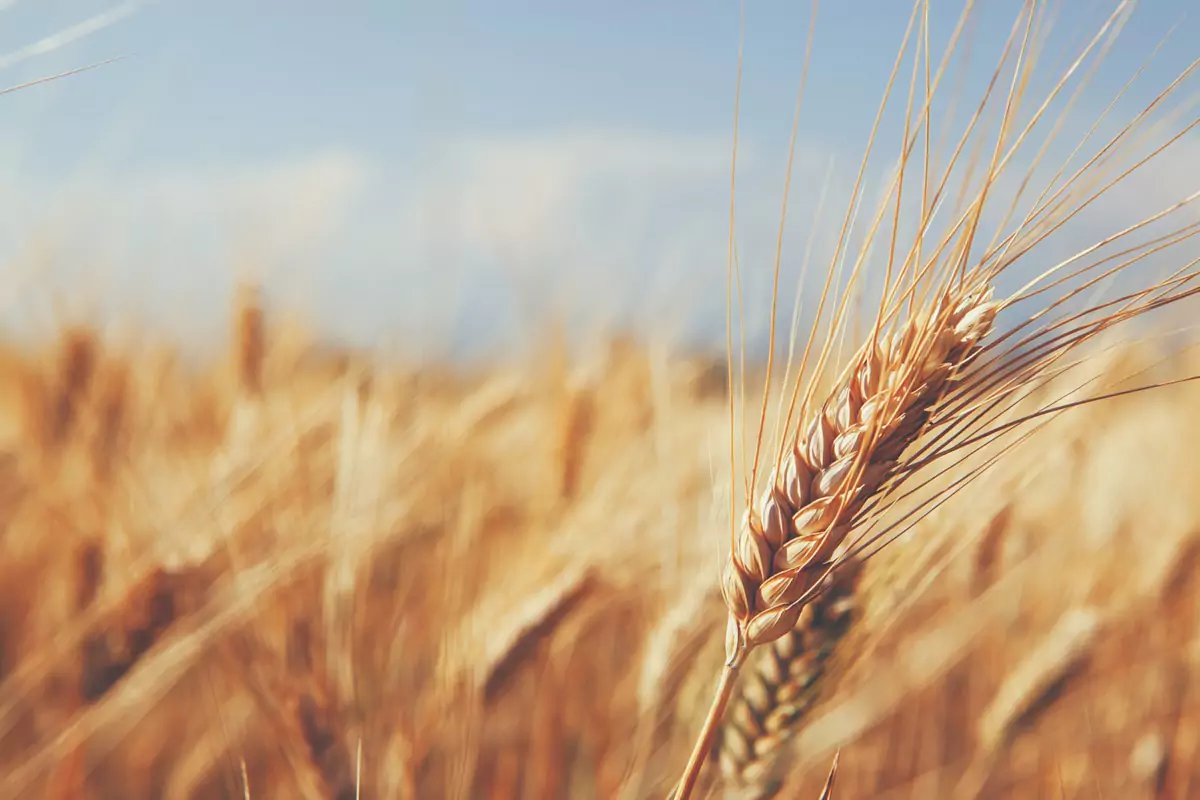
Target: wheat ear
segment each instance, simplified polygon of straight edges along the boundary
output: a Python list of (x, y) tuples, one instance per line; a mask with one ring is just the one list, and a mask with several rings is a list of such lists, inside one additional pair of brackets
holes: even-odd
[[(971, 359), (992, 327), (997, 307), (986, 290), (959, 293), (950, 289), (927, 312), (907, 320), (892, 337), (880, 337), (864, 346), (776, 468), (757, 506), (748, 512), (726, 566), (722, 587), (731, 614), (730, 653), (769, 644), (734, 699), (718, 744), (719, 763), (726, 783), (737, 797), (769, 798), (778, 787), (774, 756), (791, 735), (797, 718), (811, 705), (826, 663), (850, 625), (858, 571), (858, 561), (834, 558), (860, 512), (894, 474), (904, 452), (926, 426), (930, 413), (953, 385), (952, 376)], [(843, 574), (831, 575), (835, 563)]]
[(854, 518), (892, 475), (904, 450), (916, 439), (954, 374), (970, 357), (992, 326), (997, 309), (987, 288), (954, 284), (938, 293), (925, 311), (895, 326), (890, 335), (877, 331), (853, 358), (826, 400), (815, 412), (774, 469), (767, 489), (756, 506), (748, 510), (737, 534), (722, 577), (722, 592), (730, 613), (725, 666), (715, 699), (675, 797), (679, 800), (689, 797), (732, 694), (737, 674), (754, 648), (781, 640), (795, 628), (803, 611), (816, 597), (836, 563), (835, 554), (851, 529)]
[(902, 453), (920, 432), (954, 372), (967, 360), (978, 343), (990, 330), (997, 310), (987, 291), (976, 290), (959, 295), (953, 288), (943, 293), (928, 312), (904, 323), (892, 337), (881, 335), (858, 352), (837, 386), (772, 473), (770, 484), (756, 507), (748, 511), (722, 578), (722, 591), (731, 614), (728, 662), (740, 665), (749, 649), (778, 640), (794, 628), (805, 605), (812, 599), (858, 512), (891, 475)]

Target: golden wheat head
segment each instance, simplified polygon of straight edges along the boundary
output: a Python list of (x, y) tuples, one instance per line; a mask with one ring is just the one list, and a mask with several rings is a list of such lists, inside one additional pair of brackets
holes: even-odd
[[(914, 524), (912, 516), (952, 495), (980, 471), (939, 490), (886, 531), (872, 530), (896, 499), (893, 491), (928, 464), (966, 450), (963, 461), (1007, 431), (1071, 406), (1052, 401), (1030, 416), (1004, 419), (1021, 396), (1076, 367), (1064, 357), (1111, 327), (1196, 294), (1197, 260), (1188, 261), (1157, 282), (1107, 301), (1089, 300), (1081, 311), (1069, 307), (1124, 269), (1192, 238), (1198, 231), (1194, 224), (1100, 257), (1105, 248), (1155, 225), (1200, 197), (1195, 193), (1049, 267), (1017, 291), (995, 300), (998, 279), (1087, 207), (1200, 123), (1194, 120), (1162, 145), (1120, 166), (1118, 156), (1154, 109), (1200, 64), (1196, 62), (1076, 171), (1061, 166), (1022, 217), (1018, 203), (1091, 72), (1082, 68), (1091, 56), (1104, 56), (1127, 17), (1128, 4), (1120, 3), (1027, 119), (1018, 124), (1047, 15), (1039, 2), (1023, 3), (988, 88), (944, 166), (932, 168), (931, 103), (974, 4), (968, 2), (937, 70), (929, 52), (929, 3), (917, 0), (870, 137), (785, 414), (778, 439), (763, 441), (775, 346), (772, 338), (752, 468), (748, 470), (746, 510), (732, 533), (720, 588), (727, 608), (726, 659), (713, 702), (675, 796), (688, 799), (735, 692), (735, 683), (752, 650), (773, 644), (733, 703), (718, 753), (728, 783), (770, 794), (771, 759), (815, 694), (814, 684), (847, 625), (846, 602), (854, 603), (855, 571), (870, 544), (885, 543)], [(849, 256), (849, 233), (856, 221), (867, 162), (905, 52), (915, 38), (916, 46), (898, 169), (868, 228), (860, 254)], [(821, 398), (817, 390), (846, 334), (851, 303), (863, 296), (867, 257), (885, 220), (892, 223), (882, 293), (865, 339)], [(984, 209), (1030, 133), (1077, 75), (1081, 83), (1032, 161), (990, 243), (982, 243)], [(906, 173), (919, 160), (919, 204), (912, 242), (899, 244)], [(1003, 335), (994, 330), (998, 312), (1039, 297), (1046, 304)], [(774, 332), (783, 230), (781, 220), (770, 320)], [(764, 491), (750, 503), (760, 463), (770, 468)], [(1000, 122), (994, 139), (983, 129), (989, 111), (999, 111)], [(730, 288), (736, 270), (731, 197)], [(952, 204), (947, 189), (953, 174), (962, 184)], [(736, 429), (736, 392), (730, 392), (730, 427)], [(1076, 157), (1098, 127), (1098, 122), (1070, 156)], [(734, 375), (731, 324), (729, 373)], [(996, 91), (1009, 72), (1008, 92)], [(738, 462), (731, 435), (731, 467)]]
[(771, 475), (768, 488), (757, 505), (748, 511), (723, 574), (722, 590), (731, 618), (727, 655), (731, 663), (740, 663), (752, 648), (774, 641), (792, 630), (804, 606), (828, 570), (832, 556), (845, 539), (855, 515), (892, 474), (901, 455), (919, 433), (955, 370), (963, 365), (990, 330), (997, 310), (986, 290), (963, 293), (945, 292), (928, 312), (906, 322), (891, 336), (881, 336), (858, 351), (836, 389), (815, 412)]

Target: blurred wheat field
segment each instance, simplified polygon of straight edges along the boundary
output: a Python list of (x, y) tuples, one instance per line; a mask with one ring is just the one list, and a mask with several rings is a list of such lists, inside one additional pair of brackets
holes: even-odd
[[(329, 354), (264, 319), (256, 300), (241, 299), (227, 357), (200, 368), (183, 366), (168, 347), (119, 348), (84, 328), (68, 328), (44, 350), (5, 353), (0, 721), (5, 797), (662, 797), (670, 788), (722, 657), (723, 608), (714, 579), (723, 527), (721, 442), (728, 432), (723, 371), (617, 338), (590, 361), (549, 349), (523, 362), (455, 373)], [(1200, 389), (1186, 384), (1081, 407), (1053, 420), (868, 565), (859, 621), (823, 683), (781, 797), (815, 798), (834, 749), (840, 748), (839, 797), (1191, 797), (1200, 732), (1200, 702), (1195, 695), (1197, 498)], [(1096, 375), (1195, 373), (1198, 355), (1122, 344), (1095, 357)]]

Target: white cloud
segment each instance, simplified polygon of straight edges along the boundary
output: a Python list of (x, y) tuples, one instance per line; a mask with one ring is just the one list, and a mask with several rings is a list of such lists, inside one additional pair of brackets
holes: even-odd
[[(468, 340), (496, 345), (524, 324), (527, 312), (550, 309), (582, 329), (618, 322), (672, 333), (701, 331), (711, 344), (723, 342), (728, 212), (729, 144), (726, 137), (583, 131), (569, 135), (451, 140), (413, 171), (337, 150), (269, 163), (165, 167), (131, 174), (94, 172), (61, 182), (29, 176), (0, 187), (0, 247), (11, 253), (43, 236), (63, 263), (67, 294), (88, 296), (79, 275), (97, 272), (117, 307), (165, 308), (166, 324), (207, 336), (221, 317), (237, 270), (249, 264), (287, 304), (301, 303), (333, 334), (367, 342), (391, 334), (418, 348)], [(771, 159), (750, 147), (739, 154), (738, 241), (750, 340), (763, 342), (785, 153)], [(1154, 163), (1028, 259), (1032, 270), (1198, 188), (1191, 176), (1200, 173), (1200, 144), (1185, 141), (1161, 163)], [(818, 231), (809, 231), (830, 153), (812, 144), (800, 147), (794, 172), (781, 286), (788, 310), (809, 236), (815, 237), (812, 279), (823, 276), (834, 250), (857, 164), (843, 157)], [(867, 177), (866, 196), (876, 204), (891, 172), (882, 168)], [(875, 209), (865, 206), (859, 215), (858, 236), (869, 225)], [(1001, 185), (992, 199), (997, 213), (1006, 208)]]
[[(615, 323), (679, 328), (705, 294), (723, 298), (729, 152), (725, 137), (677, 136), (594, 131), (552, 136), (467, 139), (443, 143), (436, 157), (423, 163), (419, 175), (383, 175), (362, 238), (347, 252), (350, 259), (365, 266), (353, 273), (362, 281), (383, 280), (394, 304), (365, 316), (378, 318), (390, 311), (392, 328), (407, 326), (408, 338), (427, 332), (446, 339), (445, 319), (453, 315), (462, 334), (520, 327), (528, 311), (548, 309), (581, 329)], [(342, 314), (369, 309), (378, 298), (355, 301), (344, 286), (327, 288), (342, 295)]]
[[(0, 55), (0, 70), (7, 69), (34, 58), (53, 53), (126, 19), (146, 3), (131, 0), (117, 5), (103, 12), (98, 13), (82, 21), (8, 53)], [(0, 12), (15, 5), (15, 0), (0, 3)]]
[[(94, 172), (61, 180), (27, 177), (0, 190), (4, 224), (0, 239), (0, 254), (12, 263), (8, 289), (19, 271), (30, 273), (25, 288), (35, 294), (44, 288), (61, 296), (68, 313), (94, 312), (107, 306), (118, 313), (145, 313), (181, 332), (209, 332), (220, 316), (239, 269), (266, 271), (248, 274), (281, 283), (279, 269), (314, 269), (326, 263), (349, 229), (351, 212), (364, 196), (369, 170), (364, 161), (346, 153), (332, 152), (271, 164), (172, 167), (137, 173)], [(16, 305), (23, 303), (29, 292), (16, 295)]]
[[(575, 235), (590, 238), (589, 221), (581, 218), (588, 212), (611, 213), (615, 210), (635, 208), (641, 213), (654, 213), (653, 203), (675, 202), (690, 189), (708, 184), (727, 169), (728, 146), (724, 141), (659, 136), (585, 133), (555, 137), (467, 140), (448, 149), (441, 170), (417, 201), (450, 206), (458, 216), (456, 232), (465, 244), (483, 250), (502, 248), (553, 252)], [(589, 247), (596, 241), (583, 241)]]
[[(527, 313), (553, 313), (580, 330), (626, 324), (670, 335), (699, 335), (713, 343), (723, 341), (728, 227), (729, 144), (726, 137), (585, 131), (554, 136), (465, 139), (446, 143), (414, 173), (338, 151), (273, 163), (162, 167), (134, 174), (95, 171), (59, 182), (29, 178), (0, 190), (8, 233), (0, 242), (11, 254), (23, 243), (51, 240), (66, 294), (93, 296), (98, 289), (81, 290), (81, 275), (105, 291), (120, 311), (165, 308), (155, 319), (177, 329), (209, 336), (220, 317), (236, 272), (248, 263), (286, 303), (301, 303), (334, 334), (367, 341), (389, 334), (422, 348), (465, 339), (495, 344), (528, 323)], [(749, 335), (762, 341), (785, 155), (770, 164), (749, 146), (739, 153), (738, 241)], [(782, 285), (789, 303), (824, 170), (823, 155), (810, 148), (800, 152), (795, 169)], [(834, 192), (818, 237), (816, 272), (826, 264), (844, 203)]]

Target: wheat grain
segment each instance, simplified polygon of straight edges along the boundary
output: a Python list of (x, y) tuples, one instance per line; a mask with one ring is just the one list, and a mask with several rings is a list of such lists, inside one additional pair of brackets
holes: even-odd
[(93, 376), (98, 358), (98, 348), (93, 334), (84, 328), (74, 328), (62, 338), (58, 355), (56, 374), (53, 379), (53, 393), (49, 400), (50, 406), (47, 410), (46, 435), (51, 447), (62, 446), (77, 418), (79, 406)]
[(637, 686), (637, 725), (634, 736), (633, 758), (618, 797), (629, 799), (642, 796), (647, 779), (647, 767), (654, 740), (660, 728), (668, 722), (666, 711), (670, 700), (677, 702), (684, 671), (695, 664), (699, 652), (711, 634), (710, 615), (702, 612), (706, 605), (720, 602), (718, 593), (707, 575), (700, 573), (696, 579), (673, 593), (676, 599), (647, 635)]

